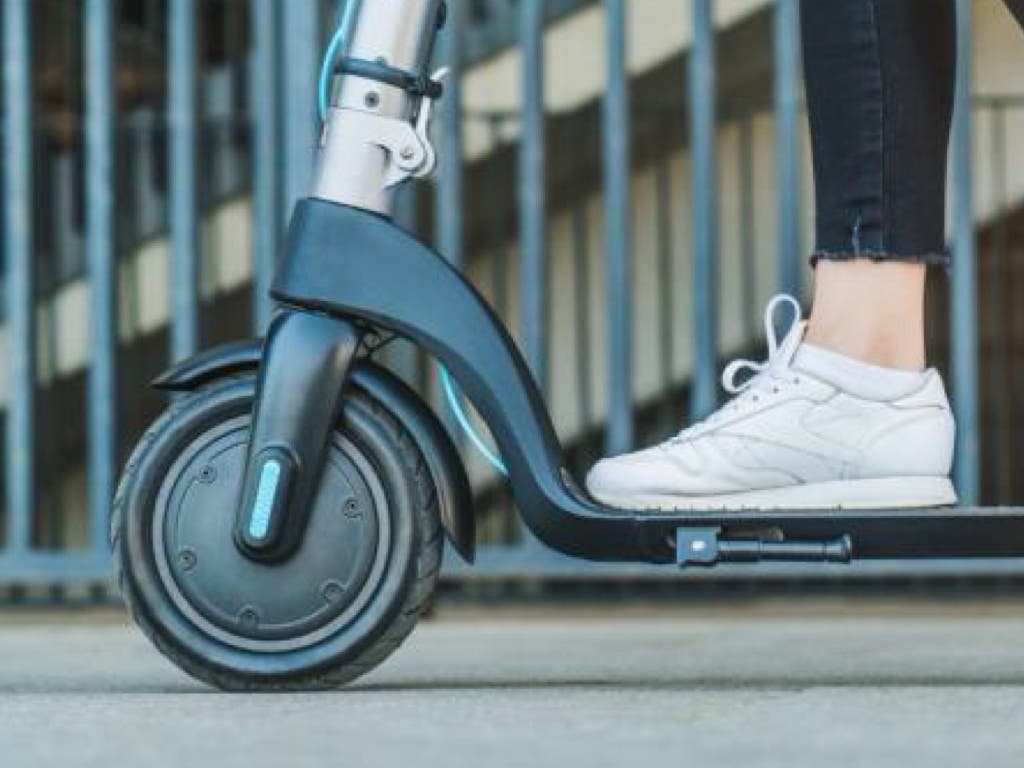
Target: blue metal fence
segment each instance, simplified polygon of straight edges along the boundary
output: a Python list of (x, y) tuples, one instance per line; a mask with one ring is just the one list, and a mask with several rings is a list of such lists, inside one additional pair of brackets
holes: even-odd
[[(716, 152), (715, 137), (717, 118), (715, 76), (715, 43), (711, 0), (693, 0), (694, 39), (689, 62), (689, 105), (692, 164), (691, 183), (693, 201), (691, 217), (693, 273), (691, 299), (693, 315), (694, 340), (693, 385), (691, 391), (691, 412), (694, 418), (703, 418), (714, 410), (717, 396), (717, 336), (716, 332), (717, 260)], [(789, 157), (787, 162), (794, 163), (795, 157)]]
[(31, 3), (27, 0), (17, 0), (4, 4), (3, 35), (3, 103), (4, 149), (3, 153), (4, 251), (6, 286), (7, 368), (10, 379), (8, 406), (6, 414), (5, 471), (6, 501), (5, 549), (11, 558), (25, 557), (30, 545), (30, 522), (35, 509), (35, 435), (34, 431), (36, 331), (34, 297), (32, 205), (33, 200), (32, 131), (34, 112), (32, 89)]
[(197, 258), (199, 238), (199, 213), (197, 209), (197, 82), (198, 78), (196, 5), (194, 0), (171, 0), (168, 4), (168, 56), (167, 121), (170, 169), (169, 198), (171, 325), (171, 359), (176, 362), (187, 358), (196, 352), (198, 344)]
[(977, 392), (978, 358), (975, 249), (974, 244), (974, 213), (972, 201), (970, 80), (971, 18), (972, 3), (968, 0), (957, 0), (957, 46), (960, 54), (957, 59), (955, 104), (951, 139), (953, 174), (953, 269), (951, 283), (952, 390), (953, 408), (957, 424), (955, 480), (960, 499), (966, 504), (977, 504), (980, 498), (979, 482), (978, 396)]
[[(84, 0), (81, 7), (86, 83), (82, 142), (89, 322), (89, 357), (85, 402), (88, 531), (85, 549), (42, 551), (32, 541), (38, 510), (38, 464), (47, 461), (36, 445), (38, 379), (33, 205), (39, 204), (32, 164), (36, 106), (32, 47), (39, 8), (28, 0), (5, 0), (3, 12), (3, 197), (7, 404), (5, 422), (3, 547), (0, 551), (0, 583), (97, 579), (107, 575), (105, 525), (120, 450), (130, 441), (120, 408), (137, 393), (119, 389), (117, 255), (126, 245), (117, 232), (118, 200), (133, 193), (118, 187), (119, 136), (147, 111), (117, 115), (113, 0)], [(677, 86), (684, 95), (690, 148), (692, 291), (687, 298), (671, 285), (673, 253), (668, 167), (657, 170), (662, 372), (667, 407), (653, 417), (637, 408), (632, 373), (631, 147), (638, 108), (630, 98), (628, 0), (604, 0), (606, 73), (600, 118), (603, 203), (604, 312), (609, 418), (597, 443), (614, 452), (632, 447), (645, 419), (668, 425), (683, 415), (669, 403), (679, 385), (672, 379), (672, 312), (675, 301), (691, 301), (695, 374), (688, 385), (691, 417), (711, 411), (717, 398), (718, 334), (716, 139), (722, 116), (717, 106), (715, 35), (712, 0), (691, 0), (693, 43), (687, 55), (688, 79)], [(433, 234), (442, 251), (461, 266), (469, 257), (464, 126), (467, 119), (487, 124), (498, 138), (509, 119), (516, 124), (516, 213), (520, 274), (519, 331), (526, 358), (542, 383), (549, 383), (551, 117), (545, 111), (544, 29), (553, 20), (591, 4), (583, 0), (456, 2), (439, 58), (457, 82), (466, 68), (513, 44), (522, 50), (520, 114), (466, 116), (454, 88), (444, 102), (438, 142), (442, 163), (434, 199)], [(245, 140), (235, 147), (252, 171), (252, 327), (264, 329), (271, 309), (266, 293), (287, 214), (308, 185), (317, 132), (314, 116), (315, 58), (337, 5), (313, 0), (290, 0), (285, 14), (277, 0), (247, 0), (249, 49), (247, 111), (237, 117)], [(185, 357), (204, 343), (199, 285), (204, 118), (198, 96), (204, 73), (200, 44), (204, 4), (189, 0), (168, 0), (166, 7), (166, 124), (132, 134), (166, 146), (170, 316), (167, 360)], [(960, 56), (953, 150), (955, 256), (951, 295), (952, 384), (959, 429), (957, 480), (965, 502), (979, 499), (978, 342), (970, 159), (969, 56)], [(779, 289), (794, 291), (800, 282), (799, 62), (796, 0), (778, 0), (773, 9), (775, 156), (778, 229), (776, 276)], [(741, 189), (744, 328), (756, 333), (753, 280), (752, 114), (750, 109), (738, 116)], [(558, 558), (541, 556), (527, 539), (521, 547), (502, 542), (484, 551), (483, 566), (492, 573), (563, 572), (570, 566)], [(574, 283), (581, 289), (590, 283), (588, 210), (583, 202), (572, 208)], [(490, 291), (500, 312), (509, 310), (509, 254), (500, 236), (487, 246), (493, 255)], [(598, 351), (590, 348), (591, 308), (583, 300), (576, 303), (577, 366), (588, 372)], [(581, 375), (577, 389), (585, 425), (595, 410), (589, 376)], [(403, 199), (402, 217), (410, 227), (424, 223), (415, 189)], [(970, 45), (969, 0), (958, 0), (960, 46)], [(429, 388), (420, 360), (405, 353), (403, 370)], [(605, 573), (641, 573), (635, 569), (606, 569)]]
[(87, 0), (85, 7), (85, 77), (86, 81), (85, 128), (86, 196), (87, 200), (86, 249), (90, 303), (89, 318), (89, 343), (91, 350), (87, 391), (87, 437), (88, 507), (90, 511), (89, 544), (92, 551), (103, 551), (107, 537), (105, 511), (113, 498), (116, 480), (118, 426), (116, 414), (118, 395), (116, 383), (117, 339), (117, 281), (116, 268), (114, 142), (115, 136), (114, 49), (114, 24), (111, 0)]

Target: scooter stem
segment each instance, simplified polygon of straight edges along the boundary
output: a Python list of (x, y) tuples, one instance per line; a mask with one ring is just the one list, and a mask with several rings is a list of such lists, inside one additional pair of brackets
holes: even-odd
[[(383, 75), (385, 71), (424, 82), (439, 29), (444, 23), (446, 8), (444, 0), (362, 0), (354, 19), (352, 37), (343, 63), (339, 99), (329, 108), (317, 162), (311, 197), (364, 209), (387, 216), (392, 213), (394, 192), (401, 180), (428, 173), (433, 164), (433, 153), (427, 137), (425, 122), (416, 119), (429, 105), (431, 94), (418, 94)], [(382, 76), (372, 76), (375, 65)], [(362, 65), (345, 67), (344, 62)]]

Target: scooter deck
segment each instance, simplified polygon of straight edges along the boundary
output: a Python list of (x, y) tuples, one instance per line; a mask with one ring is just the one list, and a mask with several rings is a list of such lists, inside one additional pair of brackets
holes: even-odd
[[(888, 510), (752, 511), (695, 514), (672, 519), (677, 528), (677, 547), (697, 547), (693, 558), (680, 550), (676, 560), (702, 564), (700, 556), (712, 545), (722, 545), (722, 560), (789, 559), (831, 561), (858, 559), (1024, 557), (1024, 507), (950, 507)], [(741, 546), (734, 557), (727, 557), (730, 543), (758, 543), (766, 548), (755, 555)], [(806, 556), (785, 556), (788, 551), (803, 544), (807, 546)], [(848, 546), (848, 557), (843, 557), (843, 545)], [(823, 550), (825, 546), (835, 547), (830, 553)], [(712, 564), (720, 558), (713, 558), (703, 564)]]

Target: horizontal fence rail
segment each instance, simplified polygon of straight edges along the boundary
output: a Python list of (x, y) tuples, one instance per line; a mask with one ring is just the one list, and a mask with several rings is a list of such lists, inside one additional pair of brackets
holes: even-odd
[[(785, 0), (765, 6), (772, 72), (759, 101), (727, 102), (717, 54), (728, 35), (715, 27), (714, 2), (698, 0), (678, 6), (692, 29), (692, 44), (665, 67), (673, 82), (652, 104), (645, 74), (632, 66), (629, 0), (487, 1), (454, 5), (436, 62), (451, 67), (450, 82), (466, 82), (476, 68), (501, 65), (503, 50), (518, 49), (515, 109), (480, 110), (449, 87), (435, 131), (441, 164), (435, 185), (410, 186), (400, 194), (397, 218), (466, 271), (512, 328), (563, 429), (572, 466), (580, 475), (597, 456), (648, 443), (713, 410), (719, 399), (717, 375), (724, 354), (755, 350), (762, 340), (758, 302), (774, 290), (802, 293), (807, 245), (807, 150), (800, 94), (798, 4)], [(133, 440), (161, 406), (142, 386), (162, 366), (212, 343), (264, 331), (272, 310), (267, 292), (290, 209), (307, 187), (318, 133), (314, 110), (315, 58), (339, 15), (338, 3), (294, 0), (285, 15), (275, 0), (238, 2), (218, 61), (209, 61), (210, 5), (192, 0), (170, 0), (144, 39), (160, 41), (144, 94), (133, 102), (118, 94), (118, 4), (110, 0), (81, 2), (83, 65), (83, 114), (59, 135), (56, 117), (42, 112), (31, 43), (45, 39), (42, 3), (12, 0), (3, 4), (3, 322), (5, 345), (2, 584), (102, 581), (109, 574), (106, 523), (117, 470)], [(1013, 463), (1023, 453), (1013, 397), (1024, 377), (1024, 318), (1011, 291), (1023, 284), (1021, 245), (1006, 187), (1007, 121), (1024, 110), (1015, 99), (969, 99), (969, 56), (960, 56), (953, 150), (954, 265), (949, 287), (938, 283), (937, 313), (949, 308), (950, 328), (932, 343), (940, 365), (950, 371), (959, 428), (957, 479), (964, 501), (1020, 502), (1024, 494)], [(448, 563), (448, 576), (671, 577), (665, 570), (586, 565), (543, 551), (518, 525), (505, 487), (466, 452), (478, 494), (484, 545), (479, 569)], [(600, 13), (605, 18), (603, 87), (591, 102), (562, 113), (550, 109), (549, 73), (572, 65), (572, 52), (553, 62), (548, 31), (579, 13)], [(996, 223), (982, 225), (976, 255), (971, 156), (971, 124), (987, 126)], [(826, 572), (831, 575), (1018, 573), (1016, 561), (969, 564), (890, 564)], [(388, 365), (439, 406), (435, 373), (421, 353), (395, 344), (384, 352)], [(80, 372), (66, 358), (77, 310), (88, 327)], [(759, 220), (776, 222), (768, 269), (761, 269)], [(970, 44), (969, 3), (959, 0), (961, 46)], [(759, 569), (758, 577), (803, 577), (806, 568)], [(753, 572), (722, 569), (701, 578), (753, 578)], [(980, 286), (986, 297), (981, 317), (974, 297)], [(726, 247), (724, 217), (736, 224)]]

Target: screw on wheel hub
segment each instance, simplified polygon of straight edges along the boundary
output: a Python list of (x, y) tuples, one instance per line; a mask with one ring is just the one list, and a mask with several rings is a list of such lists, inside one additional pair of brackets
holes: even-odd
[(171, 599), (209, 635), (228, 644), (252, 650), (278, 651), (308, 646), (347, 623), (373, 593), (381, 574), (390, 534), (385, 495), (367, 460), (352, 443), (336, 435), (332, 443), (304, 540), (295, 555), (285, 562), (268, 564), (247, 558), (234, 543), (233, 528), (238, 491), (247, 445), (247, 418), (232, 420), (196, 438), (180, 457), (158, 493), (153, 531), (154, 553), (162, 581)]

